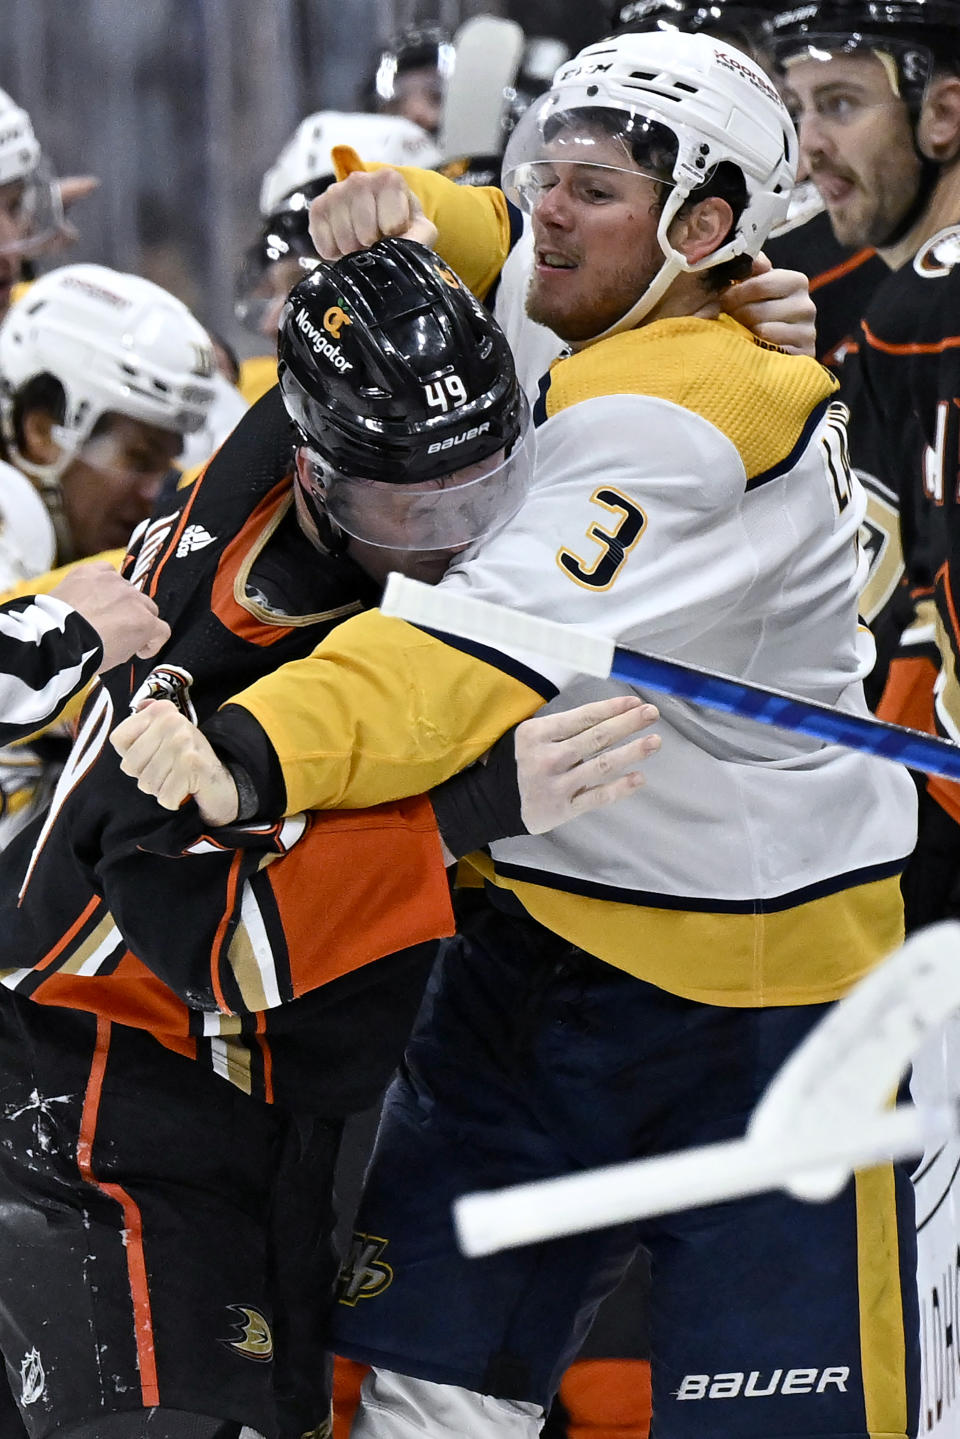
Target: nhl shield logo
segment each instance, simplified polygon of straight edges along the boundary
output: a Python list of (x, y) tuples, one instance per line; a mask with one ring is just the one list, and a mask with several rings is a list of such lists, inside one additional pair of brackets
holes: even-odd
[(379, 1259), (387, 1245), (388, 1241), (372, 1235), (354, 1232), (351, 1248), (338, 1277), (337, 1299), (341, 1303), (354, 1308), (359, 1300), (374, 1297), (384, 1291), (393, 1282), (393, 1268)]
[(23, 1358), (20, 1365), (21, 1391), (20, 1401), (23, 1406), (31, 1405), (41, 1398), (45, 1390), (46, 1378), (39, 1351), (33, 1347)]

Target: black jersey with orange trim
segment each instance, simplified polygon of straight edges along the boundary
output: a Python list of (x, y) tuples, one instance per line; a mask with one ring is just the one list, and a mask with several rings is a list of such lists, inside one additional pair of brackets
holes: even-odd
[(161, 656), (119, 667), (102, 678), (87, 700), (74, 748), (44, 824), (25, 833), (5, 866), (0, 908), (9, 957), (1, 978), (7, 987), (43, 1003), (80, 1008), (149, 1031), (169, 1047), (201, 1060), (252, 1094), (296, 1099), (320, 1107), (370, 1103), (390, 1072), (417, 1004), (435, 939), (454, 927), (433, 810), (424, 797), (367, 810), (242, 825), (206, 834), (192, 801), (169, 817), (122, 773), (108, 734), (142, 697), (166, 697), (201, 722), (235, 691), (288, 660), (307, 655), (341, 618), (365, 610), (376, 596), (370, 582), (351, 562), (316, 552), (296, 524), (290, 480), (291, 432), (276, 390), (262, 399), (191, 489), (143, 528), (126, 562), (127, 576), (155, 598), (173, 633)]
[[(942, 230), (922, 247), (915, 260), (887, 278), (864, 315), (851, 434), (852, 455), (863, 480), (890, 498), (898, 512), (903, 575), (888, 608), (896, 615), (898, 634), (881, 704), (884, 717), (902, 723), (924, 721), (955, 740), (960, 739), (960, 689), (957, 678), (960, 632), (958, 624), (960, 556), (960, 228)], [(928, 786), (946, 808), (960, 821), (960, 791), (957, 786), (934, 778)], [(936, 697), (931, 688), (937, 670)], [(868, 520), (877, 518), (872, 505)]]
[(835, 240), (827, 212), (821, 211), (805, 222), (768, 240), (763, 248), (775, 267), (798, 270), (807, 275), (817, 308), (816, 356), (844, 382), (844, 364), (859, 348), (859, 324), (876, 289), (889, 273), (888, 268), (872, 248), (852, 251)]

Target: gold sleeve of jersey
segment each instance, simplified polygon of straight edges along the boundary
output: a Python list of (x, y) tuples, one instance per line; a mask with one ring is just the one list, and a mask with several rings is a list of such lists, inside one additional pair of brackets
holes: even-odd
[(590, 346), (554, 364), (545, 401), (548, 417), (583, 400), (617, 394), (638, 394), (670, 401), (701, 416), (727, 436), (740, 453), (749, 483), (787, 459), (796, 446), (813, 409), (837, 390), (837, 381), (815, 359), (789, 355), (761, 341), (728, 316), (705, 320), (693, 316), (663, 320), (611, 337), (601, 345)]
[(331, 152), (338, 181), (357, 170), (372, 172), (388, 168), (396, 168), (416, 194), (425, 213), (438, 229), (437, 251), (445, 262), (450, 265), (479, 299), (484, 299), (493, 285), (509, 253), (511, 244), (508, 206), (504, 194), (495, 187), (460, 186), (436, 172), (413, 167), (390, 167), (380, 163), (366, 163), (348, 146), (335, 146)]
[(21, 581), (15, 586), (0, 594), (0, 604), (29, 595), (50, 593), (67, 575), (81, 565), (97, 562), (105, 562), (111, 564), (119, 573), (125, 556), (125, 550), (117, 549), (86, 557), (29, 579)]
[(235, 697), (232, 702), (247, 709), (267, 734), (284, 772), (288, 815), (303, 810), (341, 808), (358, 809), (422, 793), (476, 760), (512, 725), (529, 716), (543, 703), (543, 696), (513, 676), (410, 625), (372, 610), (346, 621), (330, 633), (308, 658), (288, 663)]
[(277, 383), (277, 361), (275, 355), (257, 355), (242, 361), (237, 386), (244, 400), (250, 407)]

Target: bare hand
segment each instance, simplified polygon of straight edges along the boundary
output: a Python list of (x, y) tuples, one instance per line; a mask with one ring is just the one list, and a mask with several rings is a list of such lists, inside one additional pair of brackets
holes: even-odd
[(110, 742), (121, 757), (121, 771), (136, 779), (139, 791), (155, 797), (163, 808), (175, 811), (191, 796), (195, 798), (205, 823), (215, 826), (231, 823), (238, 814), (238, 796), (234, 780), (205, 737), (170, 701), (147, 701), (137, 712), (126, 719), (111, 733)]
[(437, 237), (437, 228), (424, 214), (416, 196), (402, 175), (390, 168), (373, 172), (355, 170), (343, 180), (332, 185), (311, 203), (310, 210), (310, 234), (319, 255), (329, 261), (334, 261), (349, 253), (368, 248), (384, 236), (402, 236), (432, 247)]
[(529, 834), (545, 833), (577, 815), (614, 803), (642, 786), (645, 780), (636, 767), (661, 746), (657, 735), (637, 735), (659, 719), (659, 710), (635, 696), (625, 695), (583, 705), (561, 713), (533, 717), (518, 726), (515, 737), (522, 818)]
[(141, 658), (152, 658), (171, 636), (169, 626), (160, 618), (155, 602), (132, 586), (106, 561), (77, 565), (50, 593), (79, 612), (99, 634), (105, 652), (98, 672), (104, 672), (136, 655)]
[(761, 253), (754, 262), (753, 271), (750, 277), (727, 288), (720, 297), (724, 310), (758, 337), (793, 354), (814, 357), (816, 336), (816, 307), (810, 295), (808, 278), (800, 272), (773, 268), (769, 259)]

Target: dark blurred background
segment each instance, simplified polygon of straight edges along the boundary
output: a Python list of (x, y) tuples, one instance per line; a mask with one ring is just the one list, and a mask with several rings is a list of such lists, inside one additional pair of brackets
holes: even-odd
[(96, 173), (103, 185), (73, 212), (81, 241), (62, 258), (95, 260), (142, 273), (175, 291), (207, 322), (248, 352), (250, 342), (232, 320), (232, 283), (237, 256), (256, 231), (256, 199), (261, 177), (300, 118), (315, 109), (359, 109), (379, 54), (391, 37), (412, 24), (436, 23), (450, 30), (477, 12), (505, 15), (520, 23), (528, 35), (557, 36), (573, 50), (604, 33), (605, 7), (599, 0), (242, 0), (2, 0), (0, 7), (0, 85), (30, 112), (38, 137), (60, 174)]

